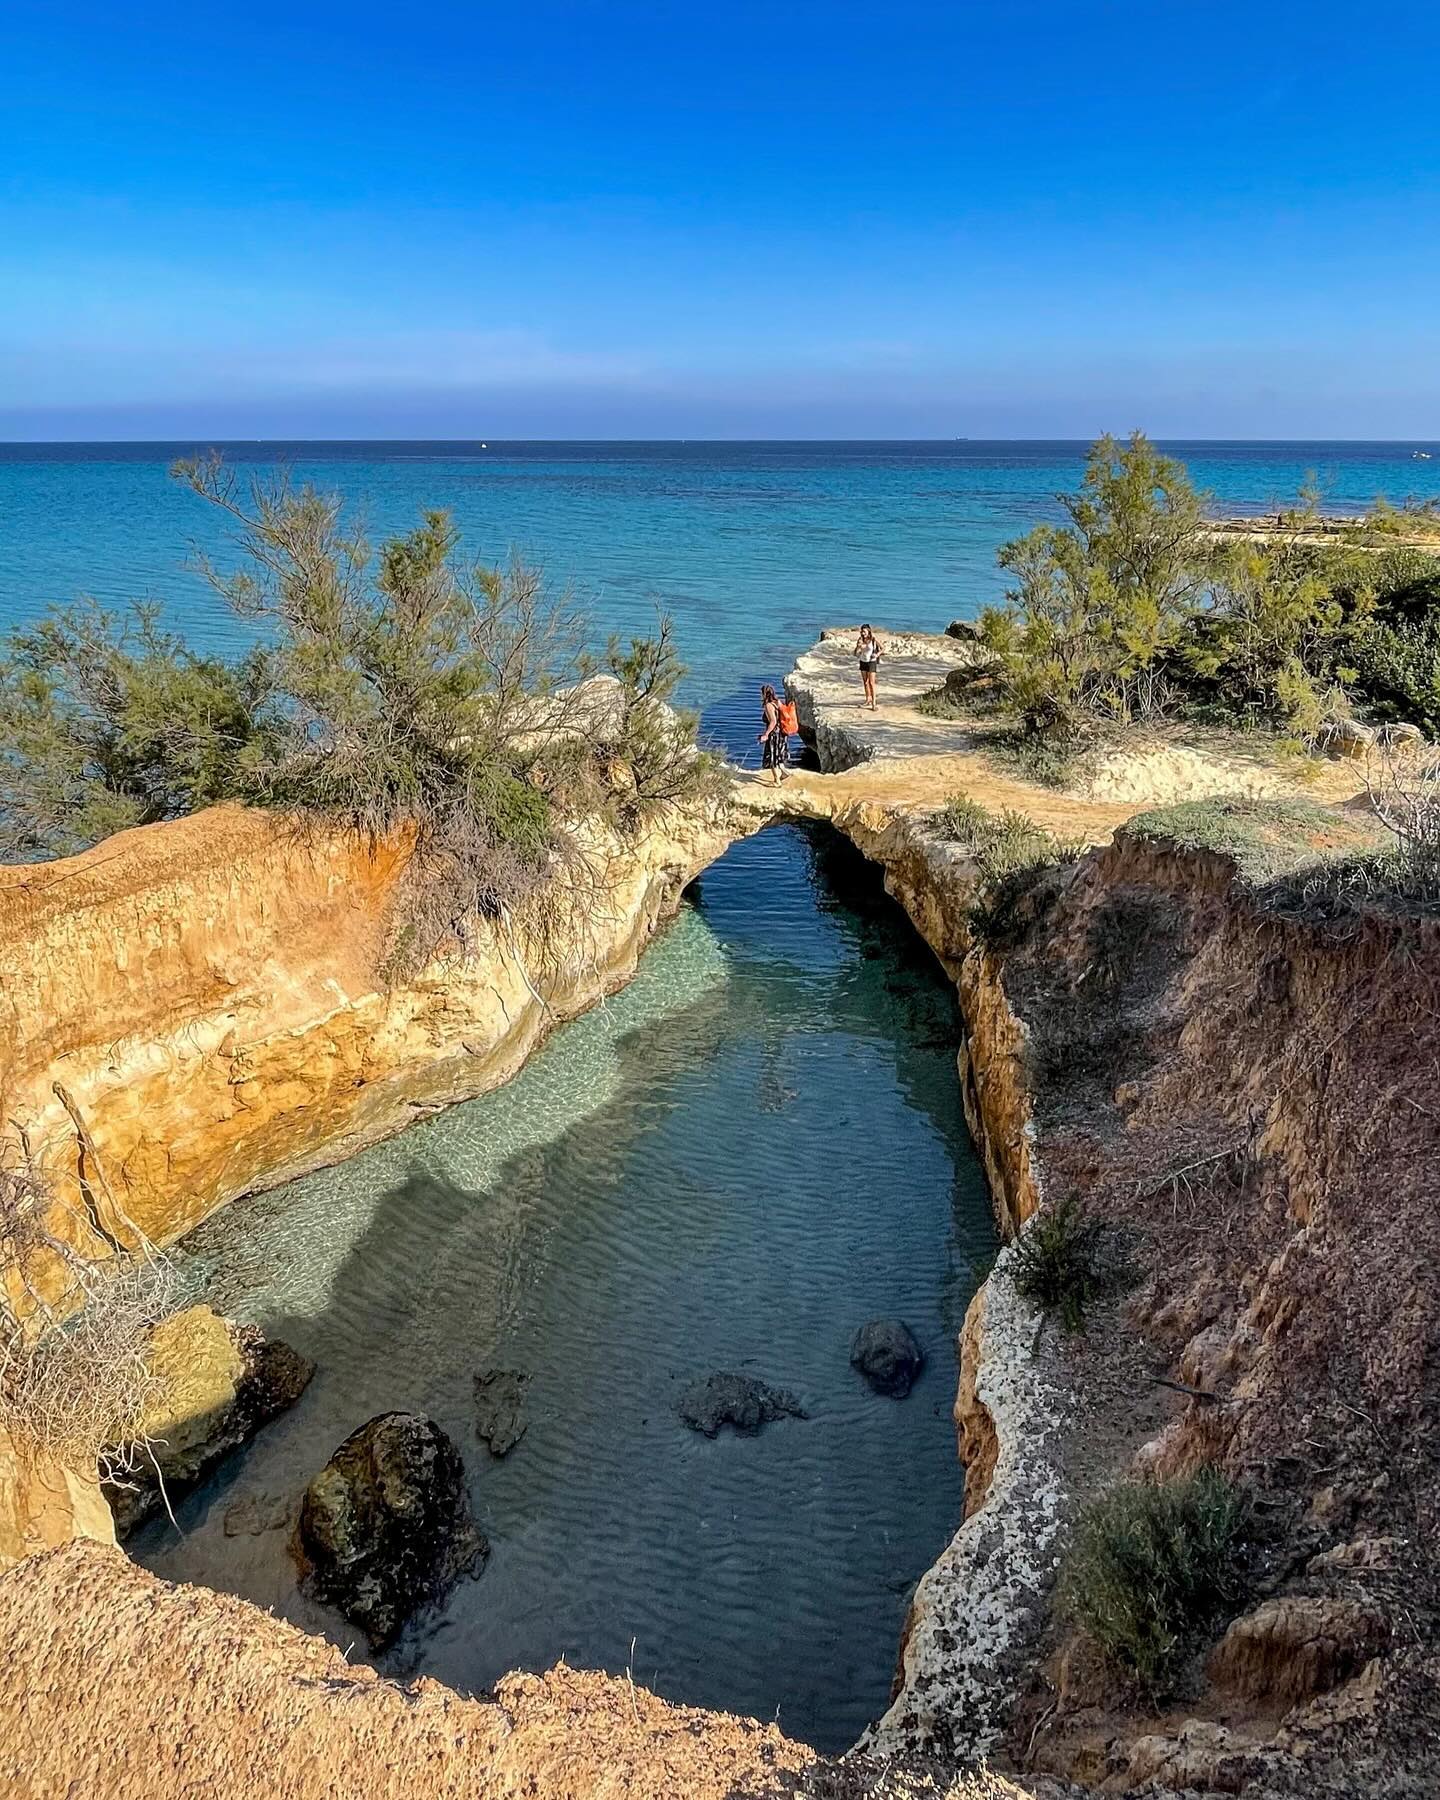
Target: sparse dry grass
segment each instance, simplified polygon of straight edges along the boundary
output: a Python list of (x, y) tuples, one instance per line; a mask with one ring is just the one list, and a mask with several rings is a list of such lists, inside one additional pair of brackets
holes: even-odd
[[(107, 1257), (98, 1238), (95, 1247), (104, 1260), (92, 1261), (59, 1233), (55, 1212), (59, 1202), (13, 1145), (0, 1165), (0, 1428), (19, 1455), (35, 1453), (81, 1470), (96, 1465), (106, 1479), (123, 1484), (147, 1455), (144, 1422), (159, 1385), (148, 1358), (152, 1327), (175, 1308), (178, 1284), (174, 1267), (130, 1226), (127, 1247)], [(80, 1236), (94, 1232), (93, 1225), (76, 1217)]]
[(974, 856), (978, 878), (976, 894), (969, 912), (970, 931), (978, 941), (996, 948), (1008, 938), (1016, 905), (1044, 871), (1075, 860), (1085, 851), (1083, 841), (1059, 837), (1022, 813), (1009, 808), (994, 814), (962, 792), (950, 796), (935, 816), (936, 831), (948, 841), (960, 844)]

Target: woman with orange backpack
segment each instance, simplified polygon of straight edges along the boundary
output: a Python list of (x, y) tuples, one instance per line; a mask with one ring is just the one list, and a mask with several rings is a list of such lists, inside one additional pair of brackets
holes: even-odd
[(762, 729), (757, 739), (763, 746), (762, 765), (764, 769), (773, 769), (777, 787), (783, 780), (784, 771), (789, 759), (789, 737), (798, 734), (798, 718), (794, 702), (788, 697), (781, 701), (772, 686), (766, 684), (761, 687), (762, 713)]

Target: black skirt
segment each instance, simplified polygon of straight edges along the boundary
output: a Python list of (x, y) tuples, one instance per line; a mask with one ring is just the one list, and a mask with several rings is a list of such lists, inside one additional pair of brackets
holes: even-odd
[(788, 762), (788, 741), (784, 733), (777, 728), (766, 736), (763, 742), (763, 768), (768, 769), (783, 768)]

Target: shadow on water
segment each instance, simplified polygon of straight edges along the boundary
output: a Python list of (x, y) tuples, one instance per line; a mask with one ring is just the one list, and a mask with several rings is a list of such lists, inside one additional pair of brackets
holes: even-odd
[[(430, 1413), (463, 1450), (476, 1514), (493, 1547), (488, 1567), (381, 1662), (479, 1692), (509, 1668), (547, 1668), (556, 1658), (633, 1675), (669, 1698), (769, 1717), (825, 1750), (844, 1747), (884, 1705), (909, 1591), (959, 1520), (962, 1494), (953, 1433), (954, 1335), (973, 1285), (972, 1262), (993, 1244), (985, 1186), (966, 1139), (954, 1069), (958, 1025), (952, 991), (866, 863), (836, 839), (782, 826), (737, 846), (707, 873), (626, 992), (562, 1030), (510, 1085), (290, 1187), (225, 1209), (184, 1246), (220, 1308), (257, 1320), (315, 1358), (320, 1370), (301, 1402), (177, 1509), (183, 1539), (166, 1523), (148, 1525), (131, 1547), (155, 1572), (239, 1593), (348, 1647), (356, 1632), (297, 1593), (284, 1528), (226, 1535), (226, 1510), (241, 1496), (296, 1497), (340, 1440), (371, 1415), (397, 1407)], [(674, 1408), (684, 1382), (717, 1369), (741, 1369), (797, 1391), (811, 1417), (709, 1441), (684, 1429)], [(927, 1372), (903, 1404), (873, 1396), (848, 1366), (849, 1337), (868, 1316), (901, 1313), (927, 1349)], [(494, 1364), (529, 1371), (529, 1432), (506, 1459), (493, 1459), (474, 1434), (472, 1375)]]

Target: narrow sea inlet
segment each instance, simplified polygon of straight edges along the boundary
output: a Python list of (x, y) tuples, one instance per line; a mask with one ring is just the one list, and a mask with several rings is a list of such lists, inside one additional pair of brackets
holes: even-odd
[[(835, 834), (784, 825), (737, 845), (706, 874), (624, 992), (559, 1032), (511, 1084), (322, 1173), (225, 1209), (180, 1251), (213, 1305), (287, 1339), (319, 1364), (305, 1398), (176, 1510), (181, 1536), (162, 1516), (130, 1545), (154, 1572), (241, 1594), (364, 1655), (358, 1632), (298, 1595), (288, 1548), (294, 1501), (344, 1437), (379, 1411), (429, 1413), (460, 1446), (490, 1562), (382, 1662), (475, 1692), (509, 1670), (569, 1662), (624, 1672), (670, 1698), (761, 1716), (829, 1751), (844, 1748), (885, 1705), (910, 1591), (960, 1520), (963, 1484), (950, 1415), (956, 1380), (954, 1338), (993, 1236), (986, 1189), (964, 1127), (955, 1067), (959, 1020), (952, 989), (870, 867)], [(794, 1390), (809, 1418), (776, 1420), (754, 1437), (697, 1435), (676, 1413), (686, 1383), (723, 1369)], [(848, 1363), (854, 1330), (877, 1314), (903, 1317), (928, 1355), (922, 1378), (903, 1402), (874, 1395)], [(476, 1437), (473, 1375), (496, 1365), (529, 1373), (527, 1434), (502, 1461)]]

